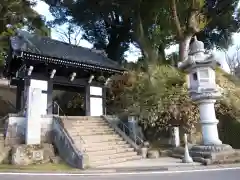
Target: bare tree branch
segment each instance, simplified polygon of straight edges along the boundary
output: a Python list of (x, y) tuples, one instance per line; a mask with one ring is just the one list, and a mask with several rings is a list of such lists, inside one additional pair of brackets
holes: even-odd
[(77, 47), (80, 43), (82, 39), (81, 34), (81, 30), (82, 32), (81, 28), (72, 24), (67, 24), (67, 28), (63, 29), (64, 28), (56, 28), (55, 30), (58, 34), (60, 39), (64, 42), (66, 42), (70, 44), (77, 45)]
[(229, 54), (226, 50), (223, 50), (224, 54), (225, 52), (225, 59), (227, 64), (228, 64), (230, 71), (230, 73), (234, 75), (239, 74), (240, 74), (240, 55), (239, 57), (240, 50), (240, 46), (237, 46), (235, 50), (235, 52), (231, 57)]
[(176, 0), (171, 0), (171, 8), (173, 20), (177, 30), (178, 37), (181, 39), (184, 37), (181, 26), (179, 18), (177, 14)]

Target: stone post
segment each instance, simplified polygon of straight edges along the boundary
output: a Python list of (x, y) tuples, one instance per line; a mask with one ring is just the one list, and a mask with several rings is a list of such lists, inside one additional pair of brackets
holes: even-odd
[(184, 139), (185, 147), (184, 156), (182, 160), (183, 163), (193, 163), (193, 160), (189, 153), (188, 146), (187, 134), (184, 134)]
[(171, 131), (171, 137), (172, 141), (171, 144), (175, 147), (179, 147), (180, 145), (180, 140), (179, 127), (177, 126), (175, 126), (171, 128), (172, 133)]
[(26, 121), (26, 127), (25, 138), (26, 144), (31, 145), (36, 145), (41, 143), (41, 111), (39, 111), (41, 105), (40, 100), (41, 102), (41, 96), (42, 90), (38, 88), (31, 88), (31, 85), (28, 90), (27, 102)]

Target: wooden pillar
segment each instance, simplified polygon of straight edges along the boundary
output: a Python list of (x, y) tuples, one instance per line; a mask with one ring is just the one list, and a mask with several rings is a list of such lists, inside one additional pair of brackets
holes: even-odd
[(85, 90), (85, 99), (84, 97), (85, 103), (85, 116), (90, 116), (90, 85), (86, 85)]
[(30, 79), (27, 75), (24, 79), (24, 83), (22, 84), (24, 84), (23, 97), (22, 107), (24, 110), (25, 111), (27, 107), (27, 104), (28, 92), (30, 85)]
[(24, 81), (20, 80), (19, 80), (17, 85), (16, 100), (16, 108), (17, 112), (21, 111), (24, 106), (24, 98), (23, 100), (24, 96), (23, 98), (24, 94), (23, 95), (24, 91)]
[(107, 112), (106, 105), (106, 91), (107, 91), (106, 87), (102, 87), (102, 93), (103, 91), (102, 95), (103, 103), (102, 102), (103, 109), (103, 113), (105, 116)]
[(51, 78), (48, 82), (47, 95), (47, 114), (52, 114), (53, 112), (53, 105), (54, 107), (53, 100), (53, 82)]

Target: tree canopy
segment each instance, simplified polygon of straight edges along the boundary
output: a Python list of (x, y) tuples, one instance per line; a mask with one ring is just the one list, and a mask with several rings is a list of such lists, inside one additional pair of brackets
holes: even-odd
[[(183, 61), (187, 56), (189, 45), (194, 35), (197, 35), (199, 39), (203, 41), (209, 50), (215, 47), (226, 49), (232, 43), (231, 36), (233, 32), (238, 32), (240, 26), (239, 21), (239, 15), (237, 7), (239, 0), (135, 0), (47, 0), (43, 0), (50, 5), (50, 10), (55, 19), (50, 23), (53, 25), (60, 25), (66, 23), (71, 23), (82, 28), (84, 32), (84, 38), (92, 43), (95, 48), (103, 50), (107, 53), (108, 57), (121, 63), (124, 62), (124, 53), (129, 47), (131, 43), (141, 50), (143, 57), (139, 58), (138, 63), (123, 63), (130, 70), (127, 74), (113, 77), (110, 85), (107, 106), (108, 113), (134, 115), (139, 117), (139, 121), (144, 128), (153, 131), (158, 132), (170, 125), (179, 125), (184, 127), (185, 131), (189, 132), (199, 120), (199, 114), (197, 106), (193, 103), (188, 94), (184, 79), (185, 75), (172, 66), (166, 64), (176, 65), (177, 61)], [(223, 97), (225, 99), (216, 104), (217, 115), (227, 115), (228, 113), (236, 115), (237, 109), (233, 111), (234, 102), (229, 98)], [(164, 50), (174, 44), (179, 44), (179, 52), (167, 57)], [(221, 75), (220, 80), (227, 81), (225, 75)], [(223, 85), (219, 81), (218, 84)]]
[[(8, 38), (13, 32), (14, 34), (13, 29), (16, 28), (27, 28), (28, 31), (32, 32), (37, 33), (44, 36), (49, 36), (50, 34), (50, 29), (46, 26), (44, 18), (31, 8), (37, 3), (35, 1), (29, 0), (1, 0), (0, 3), (0, 61), (2, 64), (5, 52), (8, 48)], [(9, 28), (10, 25), (13, 28)]]
[[(145, 59), (153, 62), (160, 61), (163, 63), (166, 57), (164, 50), (168, 47), (173, 44), (179, 43), (180, 45), (180, 59), (184, 58), (181, 53), (184, 52), (185, 44), (188, 44), (192, 35), (197, 34), (201, 40), (205, 42), (207, 48), (211, 49), (212, 47), (227, 48), (231, 43), (231, 34), (239, 30), (239, 14), (235, 11), (239, 0), (163, 0), (159, 1), (151, 0), (133, 0), (129, 1), (121, 0), (65, 0), (60, 1), (56, 0), (45, 0), (50, 6), (50, 10), (55, 18), (52, 24), (62, 24), (66, 22), (71, 22), (82, 27), (84, 31), (84, 38), (92, 43), (96, 49), (104, 49), (110, 58), (120, 62), (124, 61), (124, 53), (129, 47), (130, 42), (135, 44), (141, 51)], [(185, 42), (186, 38), (189, 41)]]

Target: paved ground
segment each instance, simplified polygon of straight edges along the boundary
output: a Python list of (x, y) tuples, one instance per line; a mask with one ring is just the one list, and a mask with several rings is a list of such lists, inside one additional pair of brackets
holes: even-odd
[(105, 169), (112, 168), (110, 169), (133, 168), (133, 169), (135, 168), (137, 169), (142, 168), (146, 168), (153, 169), (161, 167), (184, 167), (200, 166), (200, 163), (196, 163), (186, 164), (181, 162), (182, 160), (180, 159), (168, 157), (160, 157), (162, 158), (154, 159), (143, 159), (132, 161), (128, 161), (121, 163), (107, 165), (98, 167), (100, 169)]
[(239, 167), (237, 168), (219, 169), (215, 170), (213, 169), (182, 171), (176, 171), (168, 172), (170, 171), (160, 172), (148, 172), (126, 173), (118, 173), (87, 175), (88, 174), (82, 175), (76, 175), (78, 174), (72, 175), (64, 175), (57, 174), (53, 175), (49, 174), (8, 174), (0, 173), (0, 179), (3, 180), (43, 180), (41, 179), (48, 180), (130, 180), (134, 179), (143, 180), (149, 179), (147, 180), (157, 180), (161, 179), (166, 180), (193, 180), (191, 179), (198, 180), (204, 180), (202, 179), (209, 180), (239, 180), (240, 176), (240, 169)]

